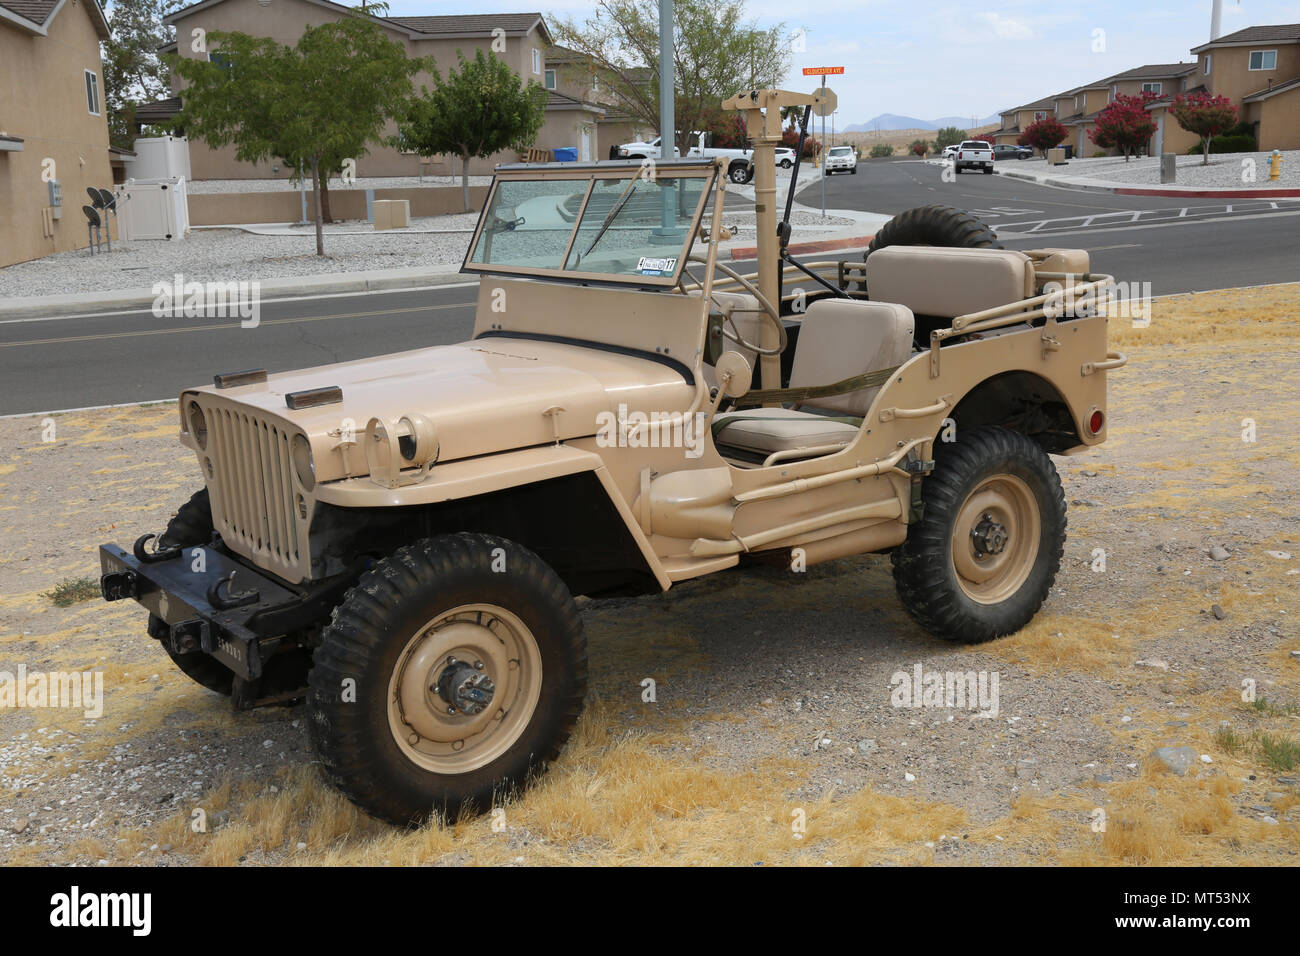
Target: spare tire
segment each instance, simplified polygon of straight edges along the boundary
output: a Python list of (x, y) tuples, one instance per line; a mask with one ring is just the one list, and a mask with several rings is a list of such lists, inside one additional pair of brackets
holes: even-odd
[(991, 228), (968, 212), (943, 204), (932, 204), (908, 210), (895, 216), (876, 233), (864, 255), (864, 260), (875, 250), (893, 245), (918, 245), (975, 248), (1002, 248)]

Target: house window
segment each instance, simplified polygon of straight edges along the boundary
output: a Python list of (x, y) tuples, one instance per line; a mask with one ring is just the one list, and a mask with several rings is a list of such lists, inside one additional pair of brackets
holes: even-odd
[(593, 74), (592, 79), (592, 86), (591, 88), (593, 92), (598, 92), (600, 88), (599, 89), (599, 84), (598, 75)]
[(229, 71), (233, 62), (232, 58), (227, 54), (217, 52), (209, 53), (209, 61), (221, 68)]
[(542, 61), (540, 49), (534, 48), (531, 50), (532, 64), (532, 72), (535, 74), (542, 74)]
[(1204, 60), (1204, 75), (1208, 76), (1211, 72), (1212, 58), (1212, 54), (1206, 54)]
[(547, 90), (556, 90), (556, 71), (548, 68), (545, 72), (544, 86)]
[(1249, 55), (1249, 65), (1248, 67), (1250, 71), (1270, 71), (1276, 69), (1276, 63), (1277, 55), (1276, 50), (1263, 50), (1261, 51), (1251, 51)]
[(1162, 82), (1146, 82), (1142, 84), (1142, 91), (1159, 95), (1162, 93)]
[(84, 70), (88, 112), (92, 115), (100, 115), (99, 95), (98, 84), (98, 77), (93, 71)]
[(1037, 122), (1045, 119), (1049, 115), (1047, 111), (1036, 111), (1034, 114), (1034, 121)]

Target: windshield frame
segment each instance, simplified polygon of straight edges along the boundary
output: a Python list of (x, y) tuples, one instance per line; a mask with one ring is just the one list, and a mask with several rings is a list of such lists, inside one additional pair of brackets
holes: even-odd
[[(698, 237), (706, 206), (717, 184), (721, 164), (715, 159), (688, 159), (655, 162), (652, 168), (655, 179), (691, 178), (703, 180), (703, 185), (673, 271), (662, 276), (627, 275), (564, 269), (582, 228), (588, 204), (597, 180), (633, 180), (645, 177), (646, 160), (625, 160), (579, 163), (511, 164), (498, 166), (462, 263), (461, 273), (514, 275), (585, 284), (597, 283), (642, 288), (670, 288), (678, 284), (693, 246)], [(472, 261), (500, 187), (503, 182), (553, 179), (570, 181), (587, 179), (582, 201), (564, 245), (560, 268), (555, 269), (492, 263), (477, 263)]]

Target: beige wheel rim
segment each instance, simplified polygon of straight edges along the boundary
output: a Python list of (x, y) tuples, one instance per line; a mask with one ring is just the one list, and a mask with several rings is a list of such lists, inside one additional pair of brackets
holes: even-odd
[(1039, 548), (1041, 521), (1036, 499), (1027, 484), (1019, 478), (1011, 475), (994, 475), (986, 478), (971, 492), (959, 510), (952, 534), (951, 549), (954, 568), (959, 585), (968, 597), (981, 604), (996, 604), (1011, 598), (1026, 581), (1034, 566)]
[(542, 678), (541, 654), (532, 632), (517, 616), (494, 604), (463, 605), (443, 613), (418, 630), (406, 645), (390, 678), (388, 711), (389, 725), (395, 741), (407, 758), (425, 770), (442, 774), (464, 774), (495, 761), (517, 741), (531, 721), (540, 697)]

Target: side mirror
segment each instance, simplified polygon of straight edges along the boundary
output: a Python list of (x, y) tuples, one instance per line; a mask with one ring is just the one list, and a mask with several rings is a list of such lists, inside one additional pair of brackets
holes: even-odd
[(728, 351), (721, 356), (715, 365), (715, 372), (720, 392), (731, 398), (741, 398), (750, 391), (753, 373), (750, 364), (740, 352)]

